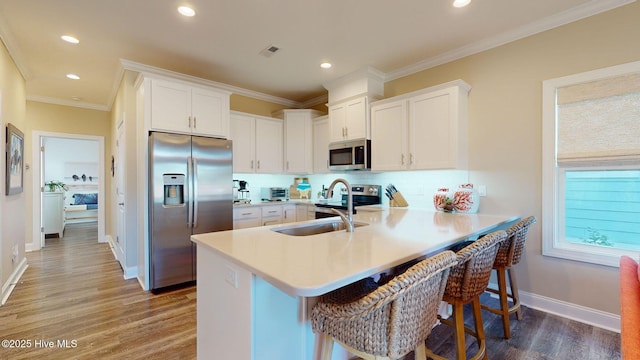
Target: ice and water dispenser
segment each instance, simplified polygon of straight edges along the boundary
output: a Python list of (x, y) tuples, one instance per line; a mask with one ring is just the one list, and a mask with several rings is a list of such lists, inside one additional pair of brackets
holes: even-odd
[(184, 206), (184, 199), (185, 175), (181, 174), (163, 174), (164, 194), (164, 206)]

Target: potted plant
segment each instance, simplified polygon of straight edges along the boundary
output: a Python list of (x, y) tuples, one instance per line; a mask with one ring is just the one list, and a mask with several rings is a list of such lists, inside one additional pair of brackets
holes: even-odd
[(66, 184), (60, 181), (54, 180), (52, 180), (45, 183), (45, 184), (49, 192), (56, 192), (59, 188), (59, 190), (64, 191), (68, 190), (68, 188)]

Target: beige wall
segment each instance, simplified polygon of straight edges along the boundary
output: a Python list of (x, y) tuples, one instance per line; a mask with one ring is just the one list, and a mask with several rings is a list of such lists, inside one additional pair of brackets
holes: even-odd
[[(640, 2), (611, 11), (425, 71), (385, 84), (385, 96), (391, 96), (461, 78), (472, 86), (469, 98), (469, 145), (470, 179), (472, 183), (487, 185), (488, 196), (482, 201), (482, 213), (517, 213), (523, 215), (535, 215), (541, 221), (542, 205), (541, 152), (541, 97), (543, 80), (638, 60), (640, 56), (638, 37), (640, 33)], [(535, 224), (528, 240), (526, 256), (517, 269), (520, 290), (612, 313), (619, 314), (618, 281), (618, 269), (614, 268), (542, 256), (541, 222)]]
[(257, 115), (270, 117), (273, 112), (287, 108), (285, 106), (261, 100), (255, 99), (240, 95), (236, 94), (232, 94), (230, 98), (230, 109), (234, 111), (249, 113)]
[[(105, 154), (104, 163), (110, 164), (111, 154), (109, 150), (110, 138), (110, 113), (105, 111), (87, 109), (32, 101), (26, 101), (25, 150), (25, 160), (30, 165), (33, 157), (32, 150), (33, 141), (38, 141), (32, 138), (33, 131), (100, 136), (104, 137)], [(26, 212), (25, 230), (26, 243), (33, 242), (31, 230), (33, 226), (32, 208), (34, 191), (33, 186), (33, 171), (25, 171), (25, 190)], [(110, 176), (105, 176), (105, 189), (110, 189)], [(105, 225), (107, 230), (110, 222), (109, 212), (106, 211)], [(110, 198), (105, 195), (105, 209), (110, 209)], [(105, 175), (110, 173), (105, 171)]]
[[(0, 43), (0, 128), (1, 139), (0, 144), (2, 162), (0, 168), (0, 214), (0, 288), (3, 288), (25, 255), (25, 242), (24, 235), (25, 209), (27, 190), (15, 195), (5, 196), (5, 144), (5, 128), (7, 123), (11, 123), (26, 134), (25, 115), (25, 82), (1, 41)], [(12, 248), (17, 245), (19, 253), (17, 262), (12, 263)], [(28, 184), (26, 175), (24, 184)], [(0, 293), (0, 300), (4, 294)], [(25, 151), (28, 146), (25, 142)]]

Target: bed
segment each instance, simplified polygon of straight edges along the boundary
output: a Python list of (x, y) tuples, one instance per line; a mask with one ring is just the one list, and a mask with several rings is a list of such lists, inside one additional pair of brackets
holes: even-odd
[(98, 215), (98, 193), (95, 191), (80, 190), (80, 191), (68, 190), (65, 203), (65, 219), (66, 223), (76, 223), (97, 221)]

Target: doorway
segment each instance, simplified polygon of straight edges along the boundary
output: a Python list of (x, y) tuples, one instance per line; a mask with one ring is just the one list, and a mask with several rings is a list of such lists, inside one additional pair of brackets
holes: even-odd
[[(106, 242), (105, 231), (105, 185), (104, 138), (100, 136), (44, 132), (34, 131), (33, 142), (33, 235), (31, 244), (26, 244), (27, 250), (38, 250), (44, 246), (45, 230), (44, 199), (47, 189), (44, 182), (57, 181), (63, 182), (67, 186), (68, 190), (64, 192), (64, 205), (69, 211), (62, 210), (65, 217), (71, 222), (97, 221), (98, 233), (98, 242)], [(54, 168), (47, 166), (47, 162), (55, 164)], [(97, 201), (87, 200), (95, 197)], [(96, 205), (89, 205), (90, 201)]]

